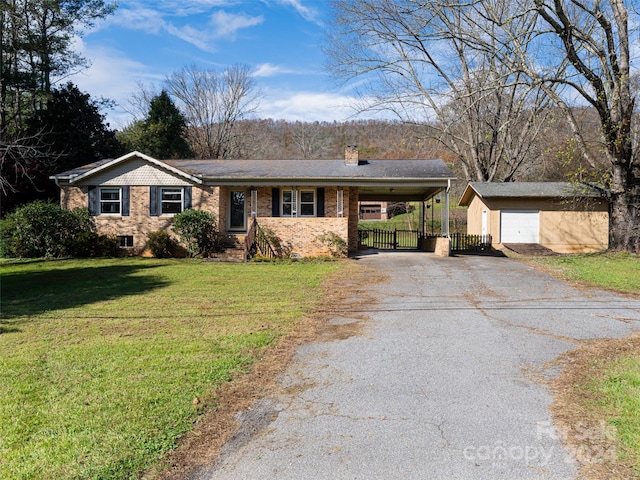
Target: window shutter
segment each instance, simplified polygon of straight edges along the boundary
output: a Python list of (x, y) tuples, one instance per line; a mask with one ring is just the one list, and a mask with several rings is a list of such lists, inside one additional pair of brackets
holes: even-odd
[(95, 186), (88, 186), (88, 207), (90, 215), (94, 216), (99, 214), (99, 209), (98, 188)]
[(124, 186), (121, 188), (122, 196), (122, 216), (129, 216), (130, 214), (130, 187), (128, 186)]
[(150, 216), (158, 216), (158, 187), (154, 186), (150, 186)]
[(184, 204), (183, 209), (184, 210), (192, 208), (192, 187), (190, 186), (186, 186), (185, 188), (184, 186), (183, 196), (183, 200)]
[(323, 188), (318, 188), (316, 192), (316, 203), (317, 201), (316, 211), (317, 217), (324, 217), (325, 215), (325, 189)]
[(278, 188), (272, 188), (272, 217), (279, 217), (280, 215), (280, 189)]
[(298, 215), (298, 192), (297, 188), (294, 187), (291, 191), (292, 199), (292, 204), (291, 208), (292, 212), (291, 216), (293, 217), (297, 217)]
[(258, 200), (257, 189), (253, 188), (250, 191), (250, 211), (251, 217), (255, 217), (257, 216), (257, 212), (258, 206), (257, 204)]
[(344, 215), (344, 193), (343, 189), (339, 188), (337, 192), (337, 216), (339, 217), (343, 217)]

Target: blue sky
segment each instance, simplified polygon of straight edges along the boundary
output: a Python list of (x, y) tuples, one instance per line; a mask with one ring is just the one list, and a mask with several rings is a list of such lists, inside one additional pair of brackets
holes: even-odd
[[(75, 48), (91, 62), (91, 67), (69, 79), (94, 98), (107, 97), (124, 106), (138, 88), (137, 83), (159, 90), (165, 77), (187, 65), (195, 64), (202, 68), (222, 69), (234, 63), (248, 64), (263, 95), (258, 115), (262, 118), (311, 121), (347, 120), (353, 113), (349, 89), (338, 85), (323, 69), (323, 31), (330, 21), (329, 0), (120, 0), (115, 14), (99, 22), (78, 40)], [(121, 106), (107, 113), (112, 128), (121, 128), (131, 120)]]

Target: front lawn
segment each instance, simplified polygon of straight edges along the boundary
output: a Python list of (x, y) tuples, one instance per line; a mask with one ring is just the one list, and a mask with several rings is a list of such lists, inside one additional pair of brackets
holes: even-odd
[(592, 480), (625, 480), (640, 477), (640, 335), (622, 339), (609, 339), (587, 342), (579, 348), (564, 355), (561, 364), (566, 367), (560, 376), (554, 380), (556, 394), (552, 412), (559, 423), (569, 447), (581, 462), (580, 478)]
[[(564, 356), (565, 371), (555, 380), (556, 390), (555, 403), (552, 409), (571, 448), (582, 462), (580, 473), (581, 478), (603, 480), (640, 478), (640, 337), (635, 336), (627, 339), (608, 339), (590, 342)], [(527, 258), (532, 264), (539, 265), (564, 278), (581, 284), (636, 295), (640, 293), (640, 257), (625, 253), (603, 253), (597, 254)]]
[(342, 268), (343, 263), (218, 264), (187, 260), (124, 259), (74, 260), (1, 265), (0, 379), (0, 479), (58, 478), (135, 478), (165, 452), (174, 448), (179, 437), (190, 429), (206, 403), (215, 401), (214, 389), (248, 367), (321, 301), (323, 279)]
[(540, 265), (569, 280), (626, 293), (640, 293), (640, 256), (624, 253), (604, 253), (600, 254), (570, 255), (564, 256), (536, 257), (529, 259), (535, 264)]

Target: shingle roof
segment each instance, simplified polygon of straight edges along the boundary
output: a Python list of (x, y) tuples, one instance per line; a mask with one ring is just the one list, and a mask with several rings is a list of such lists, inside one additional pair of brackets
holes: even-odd
[(280, 180), (313, 179), (408, 179), (452, 179), (456, 177), (442, 160), (370, 160), (362, 161), (357, 165), (346, 165), (343, 159), (334, 159), (330, 160), (170, 160), (163, 162), (193, 175), (200, 175), (206, 179), (224, 179), (235, 180), (258, 179)]
[(466, 188), (458, 204), (464, 206), (468, 205), (474, 193), (483, 198), (550, 198), (583, 197), (603, 197), (603, 190), (601, 187), (584, 183), (580, 184), (569, 182), (505, 182), (501, 183), (495, 182), (470, 182)]
[(445, 181), (456, 178), (453, 173), (440, 159), (424, 160), (365, 160), (356, 165), (347, 165), (343, 159), (320, 160), (167, 160), (159, 161), (137, 152), (133, 152), (117, 159), (105, 160), (80, 167), (55, 175), (55, 180), (67, 180), (72, 182), (81, 177), (92, 176), (95, 172), (112, 167), (133, 157), (142, 158), (161, 166), (179, 171), (196, 179), (201, 179), (207, 182), (250, 182), (261, 183), (278, 181), (295, 182), (309, 182), (321, 180), (328, 182), (342, 181), (363, 182), (394, 180), (400, 182), (422, 182), (426, 180)]

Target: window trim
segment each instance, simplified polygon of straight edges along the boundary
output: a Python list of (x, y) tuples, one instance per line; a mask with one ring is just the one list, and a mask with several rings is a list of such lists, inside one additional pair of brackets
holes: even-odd
[[(292, 187), (288, 188), (282, 188), (280, 192), (280, 206), (281, 208), (280, 217), (295, 217), (312, 218), (317, 217), (317, 205), (318, 201), (317, 188), (301, 188)], [(302, 215), (302, 205), (310, 205), (312, 202), (302, 202), (302, 193), (313, 193), (313, 214), (309, 215)], [(292, 201), (284, 203), (284, 194), (290, 192), (291, 192)], [(291, 214), (285, 214), (285, 205), (288, 205), (291, 204)]]
[[(160, 186), (159, 189), (158, 201), (159, 205), (159, 215), (164, 216), (173, 216), (184, 211), (185, 199), (184, 188), (180, 187)], [(165, 191), (172, 190), (176, 192), (179, 192), (180, 198), (179, 200), (164, 200), (163, 196)], [(164, 202), (174, 204), (180, 204), (180, 212), (164, 212)]]
[[(303, 217), (317, 217), (317, 192), (315, 188), (313, 189), (300, 189), (298, 192), (298, 216)], [(303, 204), (306, 205), (312, 205), (313, 214), (307, 215), (302, 214), (302, 208)], [(313, 197), (312, 202), (303, 202), (302, 199), (304, 193), (312, 193)]]
[[(293, 217), (297, 216), (296, 195), (296, 190), (293, 188), (282, 188), (280, 191), (280, 217)], [(287, 193), (291, 193), (291, 201), (285, 203), (285, 199), (284, 198)], [(285, 213), (285, 205), (290, 206), (290, 213)]]
[[(122, 187), (106, 186), (102, 187), (98, 187), (98, 215), (103, 216), (122, 216), (123, 205), (122, 204), (123, 196), (122, 191)], [(105, 190), (110, 190), (118, 192), (118, 200), (102, 200), (102, 192)], [(103, 212), (103, 204), (116, 204), (117, 202), (118, 208), (118, 212)]]
[[(134, 236), (132, 235), (119, 235), (117, 236), (119, 243), (119, 248), (124, 248), (128, 249), (130, 248), (134, 248)], [(131, 240), (130, 244), (129, 244), (128, 240), (130, 239)]]

